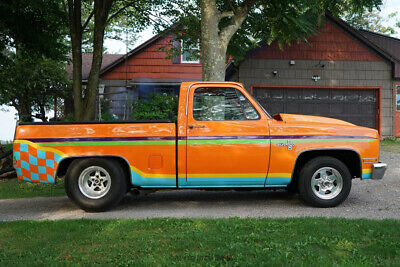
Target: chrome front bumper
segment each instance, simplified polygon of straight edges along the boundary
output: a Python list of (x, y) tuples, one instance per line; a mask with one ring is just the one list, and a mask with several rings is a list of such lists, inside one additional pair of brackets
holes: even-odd
[(387, 168), (387, 164), (383, 163), (376, 163), (374, 164), (373, 165), (371, 179), (378, 180), (382, 179), (384, 175)]

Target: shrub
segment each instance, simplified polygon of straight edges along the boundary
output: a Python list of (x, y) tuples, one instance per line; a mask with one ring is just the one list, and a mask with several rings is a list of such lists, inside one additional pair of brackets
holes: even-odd
[(133, 115), (133, 119), (138, 120), (171, 120), (176, 121), (177, 117), (178, 107), (178, 98), (176, 95), (151, 93), (147, 100), (138, 100), (138, 102), (133, 105), (134, 110)]

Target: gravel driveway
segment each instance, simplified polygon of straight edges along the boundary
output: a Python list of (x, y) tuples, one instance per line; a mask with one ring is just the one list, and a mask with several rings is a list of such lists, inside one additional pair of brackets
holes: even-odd
[(380, 219), (389, 218), (400, 218), (400, 154), (387, 152), (382, 152), (381, 160), (389, 165), (384, 180), (378, 181), (366, 180), (368, 181), (353, 180), (352, 190), (347, 200), (340, 207), (326, 209), (309, 207), (301, 202), (296, 195), (290, 195), (283, 191), (255, 191), (247, 192), (182, 190), (162, 191), (137, 197), (128, 195), (118, 207), (110, 211), (101, 213), (87, 213), (79, 209), (65, 197), (0, 200), (0, 220), (6, 221), (13, 220), (25, 220), (29, 219), (40, 220), (48, 219), (52, 220), (59, 219), (94, 218), (102, 219), (113, 218), (184, 217), (267, 217), (296, 217), (313, 216)]

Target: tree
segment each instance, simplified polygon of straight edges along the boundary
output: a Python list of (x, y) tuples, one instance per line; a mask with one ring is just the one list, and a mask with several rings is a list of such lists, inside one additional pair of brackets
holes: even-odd
[(65, 41), (67, 26), (63, 18), (59, 0), (5, 0), (0, 2), (0, 99), (0, 103), (14, 106), (17, 110), (20, 120), (32, 120), (32, 110), (45, 112), (45, 108), (50, 104), (50, 98), (49, 91), (53, 95), (66, 86), (65, 63), (67, 48)]
[[(200, 40), (203, 71), (202, 76), (203, 80), (225, 80), (225, 67), (228, 55), (234, 59), (243, 57), (245, 51), (257, 45), (258, 41), (265, 40), (269, 44), (273, 41), (278, 41), (281, 47), (285, 44), (290, 44), (294, 41), (306, 40), (308, 36), (316, 31), (323, 21), (323, 16), (328, 9), (335, 17), (350, 9), (355, 13), (361, 12), (365, 7), (369, 10), (382, 4), (381, 0), (350, 0), (346, 1), (334, 0), (205, 0), (192, 1), (176, 0), (171, 3), (166, 3), (162, 15), (172, 17), (172, 23), (179, 24), (183, 26), (177, 33), (178, 37), (184, 39), (190, 34), (189, 40)], [(200, 17), (197, 12), (192, 10), (200, 10)], [(188, 20), (194, 24), (187, 24)]]
[[(95, 118), (96, 98), (98, 91), (99, 77), (102, 59), (104, 38), (107, 27), (110, 26), (109, 30), (121, 30), (119, 20), (123, 21), (124, 26), (134, 27), (138, 30), (142, 29), (149, 21), (142, 11), (150, 9), (150, 7), (155, 5), (158, 1), (143, 1), (101, 0), (90, 1), (74, 0), (63, 0), (63, 4), (64, 10), (69, 26), (72, 51), (73, 79), (74, 120), (92, 120)], [(85, 34), (92, 43), (93, 58), (86, 88), (82, 88), (82, 58), (83, 42)], [(88, 31), (90, 25), (93, 25), (89, 32)]]
[(65, 64), (63, 61), (55, 60), (18, 50), (16, 53), (9, 51), (5, 61), (0, 66), (0, 82), (2, 85), (0, 88), (0, 104), (4, 104), (14, 106), (18, 112), (19, 120), (24, 121), (32, 121), (32, 111), (39, 112), (41, 120), (46, 121), (45, 112), (54, 102), (54, 97), (62, 97), (70, 86), (66, 75)]
[(368, 30), (370, 31), (388, 35), (392, 35), (397, 33), (396, 28), (400, 27), (400, 21), (396, 20), (394, 26), (385, 26), (384, 24), (389, 22), (389, 20), (397, 18), (398, 14), (397, 12), (393, 12), (389, 14), (387, 18), (381, 17), (380, 10), (376, 9), (371, 10), (365, 9), (361, 12), (357, 13), (350, 12), (346, 12), (342, 17), (344, 20), (352, 26), (358, 29)]
[[(65, 59), (66, 47), (64, 40), (67, 28), (58, 1), (54, 0), (2, 0), (0, 3), (0, 51), (19, 48), (30, 53), (40, 54), (53, 59)], [(6, 60), (5, 54), (0, 53), (0, 59)]]

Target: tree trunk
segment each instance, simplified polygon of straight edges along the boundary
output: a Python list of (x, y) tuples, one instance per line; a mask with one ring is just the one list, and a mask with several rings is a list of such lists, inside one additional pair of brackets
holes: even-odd
[(93, 49), (93, 56), (91, 68), (85, 93), (84, 103), (84, 107), (85, 111), (83, 115), (83, 120), (95, 120), (96, 102), (96, 97), (98, 93), (99, 77), (101, 68), (102, 60), (104, 38), (104, 34), (105, 28), (110, 10), (114, 0), (96, 0), (94, 4), (94, 26)]
[(82, 105), (82, 33), (83, 29), (81, 23), (81, 0), (68, 0), (68, 9), (64, 2), (63, 2), (66, 15), (68, 20), (71, 40), (72, 52), (73, 75), (72, 79), (73, 81), (72, 85), (73, 89), (74, 109), (74, 120), (78, 121), (82, 119), (82, 115), (84, 112)]
[(74, 111), (74, 120), (78, 121), (82, 119), (83, 110), (82, 101), (82, 44), (81, 46), (82, 37), (71, 35), (72, 51), (73, 76), (73, 80), (72, 85), (73, 89)]
[(19, 121), (28, 122), (32, 121), (32, 113), (31, 106), (32, 108), (32, 103), (28, 103), (21, 101), (16, 107), (18, 114), (19, 117)]
[(220, 40), (218, 22), (219, 24), (219, 12), (216, 6), (215, 0), (201, 0), (201, 47), (202, 73), (202, 79), (205, 81), (225, 81), (225, 70), (226, 52), (226, 48), (221, 47)]
[[(250, 7), (254, 4), (254, 0), (247, 0), (243, 1), (242, 5), (231, 11), (221, 12), (217, 9), (216, 0), (200, 0), (201, 16), (201, 48), (202, 70), (202, 77), (204, 81), (225, 81), (225, 72), (227, 51), (228, 45), (232, 37), (242, 24), (246, 18)], [(222, 28), (219, 27), (219, 23), (222, 18), (230, 18), (230, 23), (226, 26)]]

